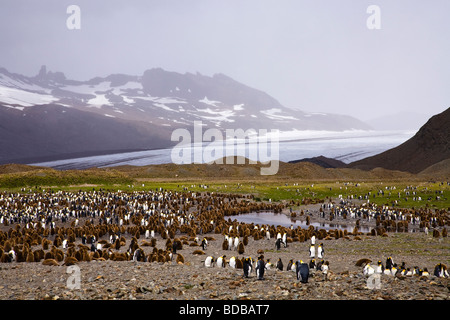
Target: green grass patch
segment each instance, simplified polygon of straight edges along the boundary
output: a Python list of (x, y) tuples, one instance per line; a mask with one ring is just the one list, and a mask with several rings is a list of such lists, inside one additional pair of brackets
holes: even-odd
[(138, 180), (131, 178), (126, 174), (115, 170), (105, 170), (101, 169), (60, 171), (51, 169), (0, 175), (0, 190), (16, 190), (21, 188), (50, 187), (69, 190), (74, 189), (90, 190), (94, 186), (109, 190), (138, 191), (154, 190), (160, 188), (180, 192), (186, 191), (243, 194), (252, 194), (256, 201), (294, 201), (294, 207), (306, 199), (326, 201), (337, 198), (350, 199), (402, 208), (415, 208), (450, 209), (450, 187), (447, 183), (433, 182), (404, 181), (376, 182), (360, 182), (356, 183), (344, 182), (324, 182), (280, 183), (280, 181), (240, 181), (188, 180), (172, 181)]
[(76, 170), (60, 171), (49, 169), (25, 172), (0, 175), (0, 189), (7, 190), (15, 190), (21, 188), (53, 187), (60, 188), (72, 186), (89, 185), (98, 185), (112, 188), (116, 185), (124, 185), (132, 183), (133, 180), (118, 172), (113, 171), (91, 170), (84, 170), (80, 171)]

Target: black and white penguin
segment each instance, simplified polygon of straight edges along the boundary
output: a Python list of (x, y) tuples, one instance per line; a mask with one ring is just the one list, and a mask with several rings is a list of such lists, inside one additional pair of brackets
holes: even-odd
[(292, 269), (293, 264), (294, 266), (293, 260), (292, 258), (291, 260), (289, 260), (286, 270), (287, 271), (291, 271)]
[(277, 248), (275, 249), (280, 250), (281, 246), (282, 239), (280, 238), (279, 237), (276, 241), (276, 245), (275, 243), (276, 247)]
[(136, 262), (137, 262), (141, 261), (146, 262), (146, 257), (142, 249), (139, 248), (134, 251), (133, 258), (132, 260)]
[(205, 267), (213, 267), (215, 259), (214, 261), (214, 258), (212, 256), (208, 256), (205, 260)]
[(265, 267), (264, 256), (262, 255), (259, 257), (258, 258), (255, 270), (256, 271), (256, 275), (258, 280), (264, 280), (264, 275)]
[(270, 258), (269, 260), (268, 258), (265, 264), (265, 269), (267, 270), (271, 270), (273, 266), (274, 265), (270, 262)]
[(315, 259), (311, 259), (309, 263), (309, 268), (311, 269), (315, 269), (316, 267)]
[(225, 257), (226, 259), (226, 255), (222, 255), (224, 256), (218, 257), (216, 262), (216, 266), (220, 268), (225, 268), (226, 262)]
[(236, 267), (236, 259), (233, 255), (233, 257), (231, 257), (229, 261), (229, 265), (230, 267), (235, 269)]
[(319, 261), (316, 265), (316, 271), (321, 271), (322, 269), (323, 263), (324, 265), (324, 261), (323, 259)]
[(310, 258), (314, 259), (315, 257), (315, 246), (313, 245), (311, 245), (309, 249), (309, 252)]
[(248, 257), (244, 259), (243, 264), (243, 269), (244, 275), (242, 275), (246, 278), (248, 278), (249, 274), (251, 273), (252, 265), (252, 261), (250, 257)]
[(388, 257), (386, 260), (385, 266), (386, 264), (386, 269), (390, 269), (389, 270), (393, 267), (394, 263), (391, 257)]
[(297, 280), (301, 281), (302, 283), (306, 283), (308, 282), (309, 274), (309, 268), (308, 264), (304, 263), (301, 260), (296, 262), (296, 266)]
[(318, 247), (317, 254), (318, 252), (318, 257), (319, 259), (323, 259), (324, 257), (324, 252), (323, 243), (321, 243)]
[(391, 276), (395, 276), (398, 271), (397, 266), (397, 265), (398, 264), (394, 263), (390, 271), (391, 271), (391, 275), (390, 273)]
[(283, 271), (283, 263), (281, 259), (282, 258), (279, 258), (276, 265), (277, 270)]
[(443, 277), (448, 278), (449, 276), (449, 274), (446, 265), (440, 263), (435, 266), (433, 274), (437, 277)]
[(311, 238), (311, 245), (314, 246), (315, 244), (315, 242), (316, 238), (314, 234)]
[(377, 267), (375, 269), (375, 273), (380, 274), (382, 274), (384, 271), (384, 267), (380, 259), (377, 264)]
[(227, 241), (228, 247), (229, 250), (233, 250), (233, 239), (232, 237), (228, 237)]
[(201, 243), (202, 249), (205, 250), (206, 250), (206, 248), (208, 244), (206, 237), (205, 239), (204, 237)]
[(407, 276), (408, 276), (408, 277), (413, 275), (413, 271), (411, 271), (411, 268), (407, 268), (406, 273), (403, 275)]
[(368, 263), (364, 266), (363, 273), (365, 276), (369, 276), (375, 273), (375, 269)]
[(240, 241), (239, 242), (239, 237), (236, 236), (234, 239), (234, 241), (233, 245), (234, 249), (237, 249), (239, 245)]
[(326, 261), (321, 267), (322, 273), (324, 277), (324, 280), (327, 280), (329, 268), (329, 261)]

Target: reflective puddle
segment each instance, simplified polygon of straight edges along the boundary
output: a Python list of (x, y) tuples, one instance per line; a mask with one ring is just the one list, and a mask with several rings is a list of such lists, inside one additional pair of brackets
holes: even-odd
[[(241, 222), (247, 223), (251, 224), (252, 223), (260, 225), (272, 225), (276, 226), (278, 225), (286, 227), (290, 227), (291, 225), (295, 228), (299, 226), (302, 228), (307, 229), (310, 225), (318, 229), (323, 229), (327, 230), (334, 229), (339, 229), (346, 230), (353, 233), (354, 225), (349, 225), (326, 223), (312, 222), (307, 226), (306, 221), (294, 220), (284, 214), (278, 214), (271, 212), (254, 212), (252, 213), (244, 214), (232, 216), (227, 216), (226, 219), (230, 218), (232, 222), (234, 220)], [(360, 226), (357, 230), (364, 233), (370, 232), (370, 228), (368, 227)]]

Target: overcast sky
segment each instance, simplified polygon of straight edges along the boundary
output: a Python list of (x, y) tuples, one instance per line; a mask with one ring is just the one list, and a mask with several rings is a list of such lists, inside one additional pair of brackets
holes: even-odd
[[(441, 112), (450, 106), (450, 0), (419, 1), (405, 0), (338, 0), (307, 1), (293, 0), (184, 0), (132, 1), (94, 0), (48, 1), (0, 0), (0, 66), (12, 72), (30, 76), (37, 74), (41, 65), (46, 65), (48, 70), (64, 72), (67, 78), (82, 80), (117, 73), (140, 75), (147, 69), (160, 67), (169, 71), (199, 73), (210, 76), (216, 73), (223, 73), (249, 86), (265, 91), (286, 106), (305, 110), (350, 114), (364, 120), (405, 110), (431, 115)], [(69, 18), (67, 6), (77, 4), (81, 10), (79, 30), (69, 30), (65, 22)], [(366, 11), (371, 4), (380, 7), (380, 29), (369, 30), (366, 21), (372, 14)]]

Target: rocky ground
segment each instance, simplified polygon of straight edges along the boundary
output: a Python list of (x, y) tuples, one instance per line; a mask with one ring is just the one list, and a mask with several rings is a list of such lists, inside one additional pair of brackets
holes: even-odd
[[(320, 271), (312, 274), (307, 285), (298, 282), (293, 271), (266, 270), (265, 280), (257, 280), (254, 271), (249, 278), (243, 278), (243, 269), (233, 269), (229, 266), (222, 268), (206, 268), (203, 263), (207, 254), (217, 257), (225, 254), (227, 258), (247, 256), (258, 257), (257, 250), (264, 250), (264, 257), (274, 263), (281, 257), (285, 269), (289, 259), (309, 261), (309, 242), (293, 242), (279, 251), (274, 248), (275, 241), (264, 239), (256, 241), (250, 238), (243, 255), (238, 255), (237, 251), (222, 250), (223, 235), (219, 234), (209, 234), (213, 239), (205, 251), (206, 255), (192, 255), (193, 251), (202, 248), (186, 245), (179, 252), (184, 258), (185, 264), (177, 264), (175, 260), (169, 263), (121, 261), (95, 261), (78, 263), (80, 274), (80, 289), (72, 289), (69, 283), (73, 276), (67, 266), (45, 266), (42, 262), (28, 263), (0, 263), (0, 299), (6, 300), (51, 299), (70, 299), (93, 300), (118, 299), (152, 299), (165, 300), (176, 299), (223, 300), (256, 299), (274, 300), (321, 299), (354, 299), (375, 300), (386, 299), (407, 300), (411, 299), (428, 300), (450, 300), (450, 280), (431, 276), (427, 278), (415, 276), (398, 278), (382, 275), (379, 289), (371, 289), (366, 277), (362, 273), (362, 267), (355, 266), (355, 262), (362, 258), (368, 258), (374, 261), (385, 260), (390, 255), (399, 266), (404, 261), (407, 267), (428, 268), (431, 275), (437, 263), (450, 264), (449, 238), (435, 239), (430, 234), (417, 233), (389, 233), (387, 237), (360, 236), (361, 240), (356, 240), (352, 235), (345, 239), (324, 240), (325, 258), (330, 263), (330, 272), (326, 281)], [(164, 248), (165, 240), (157, 237), (157, 248)], [(149, 253), (153, 247), (143, 247)]]

